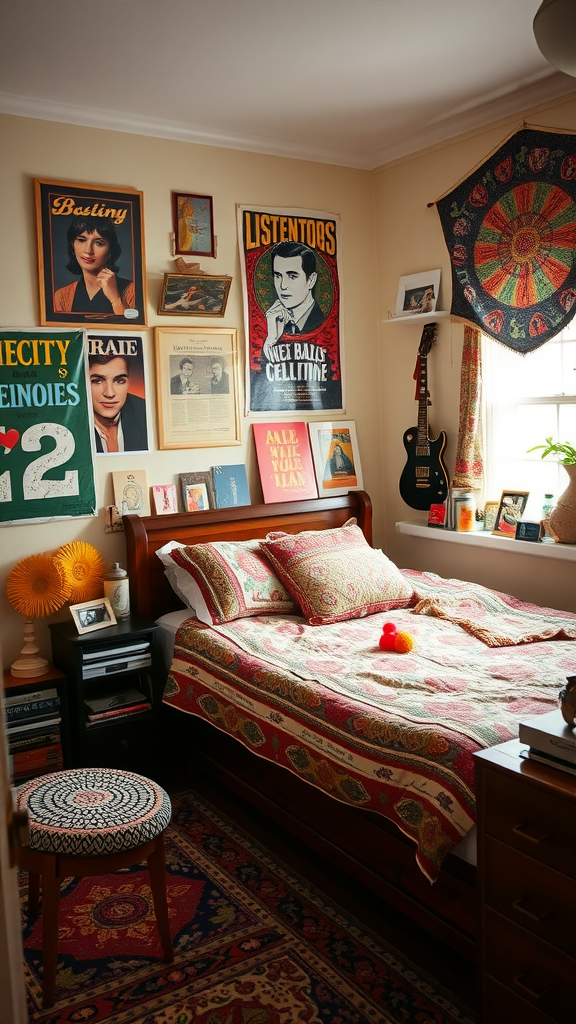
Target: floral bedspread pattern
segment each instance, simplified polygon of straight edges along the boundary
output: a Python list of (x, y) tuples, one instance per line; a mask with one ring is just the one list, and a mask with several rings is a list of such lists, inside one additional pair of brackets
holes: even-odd
[[(473, 752), (517, 736), (519, 720), (551, 710), (567, 674), (576, 673), (576, 643), (562, 640), (492, 648), (452, 622), (401, 609), (327, 626), (310, 626), (299, 616), (257, 616), (210, 628), (190, 618), (179, 629), (165, 696), (166, 703), (201, 717), (240, 740), (255, 753), (285, 767), (333, 797), (353, 805), (377, 811), (396, 823), (417, 845), (416, 861), (432, 882), (436, 878), (444, 857), (468, 832), (475, 820)], [(465, 584), (411, 571), (405, 574), (420, 597), (460, 595)], [(414, 649), (405, 655), (379, 650), (378, 641), (386, 620), (413, 633)], [(537, 608), (509, 599), (516, 616), (537, 614)], [(575, 616), (566, 616), (571, 627)]]

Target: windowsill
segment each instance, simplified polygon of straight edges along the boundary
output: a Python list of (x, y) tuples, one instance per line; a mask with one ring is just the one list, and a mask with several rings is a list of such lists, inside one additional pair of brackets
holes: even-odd
[(569, 561), (576, 561), (576, 545), (562, 544), (552, 544), (511, 539), (494, 535), (487, 531), (459, 532), (439, 528), (429, 527), (420, 520), (396, 522), (396, 530), (401, 533), (422, 538), (483, 548), (493, 549), (525, 555), (532, 555)]

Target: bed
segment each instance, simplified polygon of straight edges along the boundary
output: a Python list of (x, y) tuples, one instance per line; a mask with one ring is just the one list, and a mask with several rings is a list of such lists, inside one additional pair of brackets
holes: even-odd
[[(564, 678), (575, 668), (576, 617), (539, 609), (458, 581), (445, 581), (428, 573), (404, 572), (415, 597), (406, 606), (328, 625), (308, 625), (300, 614), (255, 615), (210, 626), (181, 611), (165, 694), (167, 728), (195, 753), (196, 764), (447, 943), (472, 959), (475, 947), (475, 868), (452, 852), (471, 832), (475, 820), (473, 752), (515, 736), (517, 720), (552, 709)], [(371, 502), (362, 491), (326, 499), (155, 517), (124, 516), (132, 608), (155, 621), (184, 606), (169, 583), (156, 551), (173, 539), (185, 545), (264, 538), (268, 534), (341, 529), (353, 516), (371, 544)], [(382, 652), (378, 645), (384, 623), (391, 620), (416, 638), (413, 652)], [(518, 638), (533, 640), (540, 628), (542, 640), (518, 644)]]

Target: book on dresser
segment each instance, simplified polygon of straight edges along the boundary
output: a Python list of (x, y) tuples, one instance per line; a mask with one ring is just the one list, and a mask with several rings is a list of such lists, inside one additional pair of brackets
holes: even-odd
[(528, 746), (527, 754), (528, 758), (576, 775), (576, 732), (566, 724), (559, 709), (524, 721), (519, 723), (519, 736), (520, 742)]
[(5, 719), (8, 730), (15, 726), (39, 721), (43, 719), (56, 718), (59, 714), (60, 700), (56, 688), (33, 693), (16, 695), (5, 697)]
[[(42, 688), (39, 681), (33, 679), (33, 685), (23, 692), (21, 688), (27, 685), (24, 679), (14, 684), (8, 672), (4, 674), (4, 713), (11, 778), (15, 784), (20, 784), (30, 778), (62, 769), (64, 764), (61, 732), (62, 710), (59, 688), (51, 684)], [(19, 692), (13, 693), (10, 688), (18, 685)]]

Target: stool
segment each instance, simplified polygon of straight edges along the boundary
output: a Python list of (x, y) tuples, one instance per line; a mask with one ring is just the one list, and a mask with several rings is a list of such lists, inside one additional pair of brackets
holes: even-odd
[(146, 858), (157, 926), (165, 960), (170, 963), (174, 957), (168, 917), (163, 834), (171, 819), (171, 804), (167, 793), (153, 781), (131, 772), (101, 768), (81, 768), (40, 776), (21, 786), (17, 795), (18, 809), (27, 808), (30, 834), (29, 845), (19, 849), (19, 866), (29, 873), (28, 910), (33, 913), (38, 907), (40, 884), (42, 889), (43, 935), (43, 1008), (54, 1005), (58, 946), (60, 884), (63, 878), (101, 875), (140, 863)]

